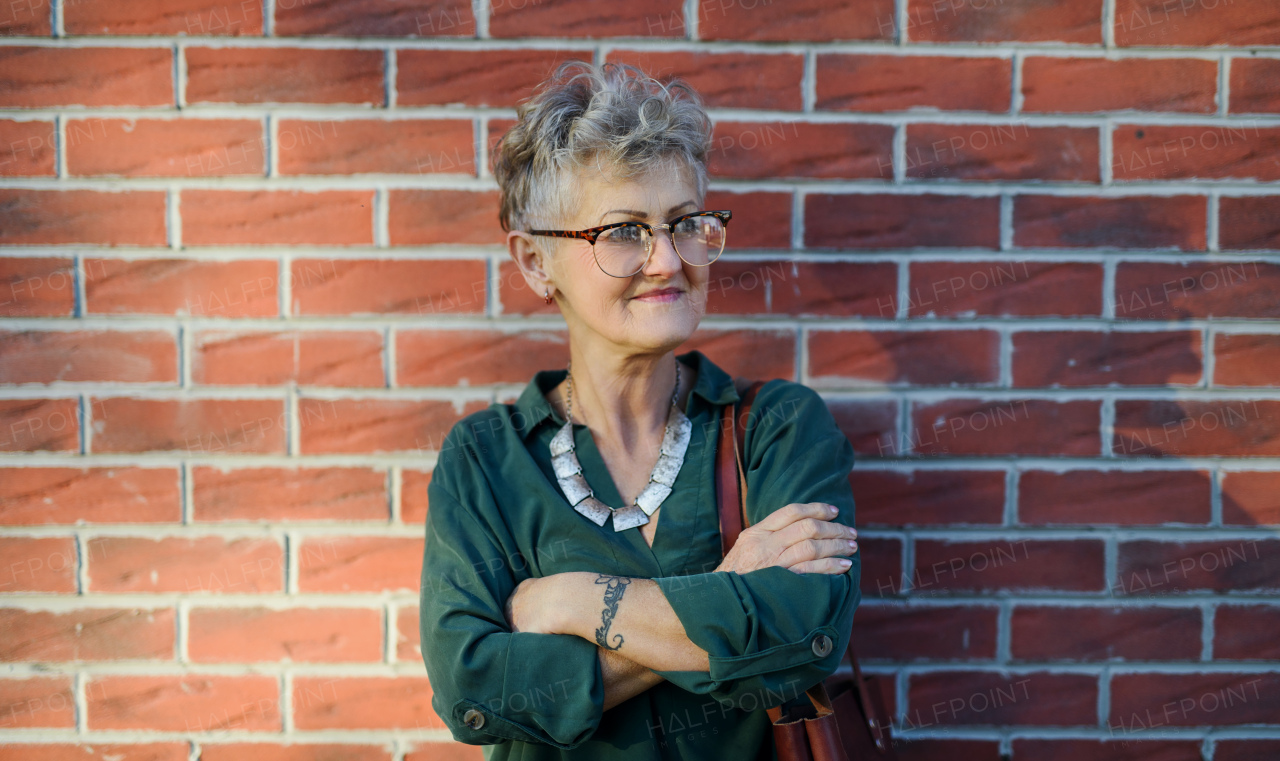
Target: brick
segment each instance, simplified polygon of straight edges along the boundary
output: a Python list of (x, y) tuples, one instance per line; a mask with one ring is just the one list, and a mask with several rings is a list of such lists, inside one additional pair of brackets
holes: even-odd
[(1215, 761), (1268, 761), (1277, 757), (1280, 752), (1280, 740), (1272, 740), (1262, 739), (1256, 740), (1248, 739), (1230, 740), (1224, 739), (1216, 742), (1214, 757)]
[(754, 40), (782, 42), (856, 40), (894, 40), (894, 3), (890, 0), (840, 0), (824, 2), (820, 0), (803, 0), (786, 4), (746, 0), (742, 2), (710, 2), (698, 4), (699, 19), (698, 38), (704, 40)]
[(229, 331), (201, 330), (194, 333), (191, 358), (192, 378), (197, 384), (269, 386), (289, 384), (350, 387), (381, 387), (385, 385), (382, 334), (374, 331)]
[(1191, 58), (1140, 58), (1114, 59), (1087, 57), (1029, 56), (1022, 62), (1022, 112), (1083, 113), (1124, 110), (1212, 114), (1217, 110), (1216, 101), (1218, 66), (1217, 61)]
[(1104, 587), (1104, 549), (1102, 540), (1045, 540), (1025, 539), (950, 541), (917, 539), (916, 544), (916, 567), (913, 575), (911, 592), (914, 596), (965, 591), (986, 592), (1005, 590), (1101, 591)]
[(303, 540), (299, 552), (299, 590), (303, 592), (373, 592), (418, 590), (423, 557), (423, 542), (422, 538), (361, 536), (357, 537), (308, 537)]
[(1280, 266), (1257, 261), (1225, 261), (1188, 263), (1122, 262), (1117, 265), (1115, 279), (1115, 314), (1119, 319), (1176, 319), (1222, 317), (1261, 319), (1280, 317)]
[(1114, 674), (1111, 683), (1111, 709), (1108, 721), (1112, 730), (1140, 731), (1162, 726), (1220, 726), (1242, 724), (1276, 724), (1280, 711), (1280, 674), (1219, 672), (1196, 674), (1144, 673)]
[(1112, 593), (1145, 596), (1201, 590), (1225, 592), (1280, 589), (1280, 577), (1275, 570), (1276, 558), (1280, 550), (1280, 540), (1254, 539), (1232, 539), (1228, 540), (1193, 542), (1163, 542), (1151, 540), (1135, 540), (1120, 542), (1117, 566), (1117, 581)]
[(1006, 761), (1007, 756), (1001, 756), (999, 741), (935, 739), (908, 740), (896, 735), (893, 739), (894, 748), (900, 761)]
[[(705, 207), (709, 210), (727, 209), (734, 212), (726, 240), (726, 250), (730, 252), (743, 249), (787, 249), (791, 247), (791, 216), (792, 196), (788, 193), (764, 192), (735, 193), (711, 190), (707, 193)], [(723, 268), (712, 267), (713, 273)], [(717, 263), (727, 261), (721, 258)]]
[(892, 145), (894, 129), (891, 125), (787, 122), (752, 122), (720, 121), (715, 124), (715, 136), (708, 154), (708, 171), (712, 176), (737, 179), (810, 178), (832, 179), (841, 178), (891, 179), (893, 175)]
[(400, 259), (376, 260), (342, 259), (300, 259), (292, 260), (292, 313), (298, 316), (376, 314), (411, 314), (421, 316), (440, 314), (479, 314), (485, 311), (487, 280), (485, 262), (481, 260)]
[(85, 271), (85, 312), (89, 314), (139, 314), (224, 317), (273, 317), (278, 315), (278, 262), (266, 259), (219, 261), (170, 258), (140, 259), (108, 259), (86, 258), (83, 263)]
[(0, 52), (0, 108), (44, 108), (75, 105), (94, 107), (115, 106), (173, 106), (174, 100), (172, 51), (167, 47), (125, 48), (96, 47), (5, 46)]
[(911, 414), (910, 442), (917, 453), (929, 455), (1027, 455), (1096, 456), (1101, 451), (1099, 402), (1085, 400), (1057, 402), (1051, 400), (1021, 399), (990, 401), (967, 399), (914, 405)]
[(392, 761), (392, 753), (383, 746), (370, 746), (346, 744), (317, 743), (278, 745), (260, 742), (215, 744), (201, 741), (200, 761)]
[(136, 729), (190, 733), (207, 733), (252, 731), (279, 732), (282, 728), (279, 700), (278, 677), (265, 675), (235, 676), (190, 674), (178, 676), (141, 676), (105, 675), (92, 678), (87, 686), (88, 700), (87, 723), (90, 730), (113, 730)]
[[(1102, 312), (1103, 270), (1100, 265), (1082, 262), (1041, 262), (1025, 260), (1013, 261), (930, 261), (912, 262), (909, 267), (910, 283), (907, 301), (908, 314), (912, 317), (1041, 316), (1100, 316)], [(893, 317), (898, 306), (896, 298), (881, 317)]]
[(1274, 498), (1280, 491), (1280, 473), (1268, 472), (1229, 472), (1222, 475), (1222, 521), (1228, 525), (1280, 525), (1280, 503)]
[(75, 728), (75, 702), (71, 676), (53, 676), (51, 677), (11, 678), (0, 678), (0, 729), (53, 728)]
[(1168, 4), (1158, 0), (1120, 0), (1116, 3), (1114, 34), (1116, 46), (1171, 46), (1274, 45), (1280, 43), (1280, 8), (1264, 0), (1235, 0), (1230, 3), (1205, 2)]
[(1234, 197), (1224, 196), (1219, 199), (1219, 243), (1222, 250), (1268, 250), (1280, 248), (1280, 196), (1256, 196)]
[(679, 355), (695, 349), (715, 359), (716, 364), (731, 375), (739, 375), (762, 379), (782, 378), (795, 381), (795, 355), (797, 350), (794, 331), (777, 329), (772, 330), (764, 329), (715, 330), (700, 328), (691, 338), (674, 351)]
[(160, 4), (150, 0), (114, 0), (109, 3), (87, 2), (69, 2), (63, 11), (65, 31), (73, 35), (180, 35), (203, 36), (260, 36), (263, 32), (262, 5), (254, 0), (168, 0)]
[(190, 744), (183, 742), (149, 743), (145, 744), (107, 744), (94, 742), (90, 744), (16, 744), (0, 747), (0, 761), (101, 761), (104, 757), (116, 761), (188, 761)]
[(466, 403), (460, 412), (452, 402), (432, 400), (368, 399), (342, 399), (300, 398), (298, 404), (301, 451), (307, 454), (347, 454), (402, 451), (419, 453), (438, 450), (451, 427), (468, 414), (484, 409), (488, 402), (474, 401)]
[(456, 244), (482, 244), (491, 245), (504, 243), (506, 235), (502, 230), (498, 218), (498, 192), (474, 192), (451, 190), (426, 190), (406, 189), (389, 191), (388, 235), (392, 246)]
[(1280, 607), (1263, 605), (1221, 605), (1216, 608), (1214, 616), (1213, 658), (1217, 660), (1280, 660), (1280, 642), (1273, 634), (1280, 629)]
[(518, 101), (531, 95), (535, 87), (545, 80), (561, 62), (568, 60), (592, 60), (589, 52), (560, 49), (475, 50), (471, 49), (397, 49), (396, 102), (400, 106), (449, 105), (515, 107)]
[(1017, 387), (1071, 387), (1143, 385), (1148, 386), (1199, 386), (1203, 375), (1202, 338), (1200, 331), (1123, 332), (1122, 331), (1021, 331), (1013, 335), (1013, 384)]
[(373, 244), (374, 192), (369, 190), (302, 191), (294, 190), (237, 191), (189, 189), (182, 192), (181, 207), (184, 244), (191, 245), (368, 245)]
[(1030, 127), (1025, 122), (1008, 124), (987, 124), (919, 123), (906, 126), (905, 169), (907, 178), (958, 180), (1035, 180), (1096, 183), (1100, 181), (1098, 133), (1096, 128), (1064, 127)]
[(206, 537), (182, 538), (175, 537), (159, 538), (108, 536), (88, 539), (86, 550), (90, 589), (98, 593), (182, 593), (247, 594), (283, 591), (284, 557), (281, 545), (273, 539)]
[(905, 32), (912, 42), (1064, 42), (1100, 46), (1102, 42), (1102, 0), (1009, 0), (999, 6), (968, 3), (935, 3), (930, 0), (907, 0)]
[(193, 519), (204, 522), (235, 521), (385, 521), (389, 518), (386, 474), (369, 468), (355, 467), (289, 468), (266, 467), (226, 469), (215, 467), (198, 466), (191, 469)]
[(1123, 525), (1208, 524), (1211, 516), (1211, 475), (1205, 471), (1118, 471), (1072, 470), (1061, 472), (1031, 470), (1020, 474), (1018, 497), (1018, 520), (1025, 525)]
[(1203, 761), (1200, 740), (1133, 740), (1103, 741), (1067, 739), (1015, 739), (1013, 743), (1014, 759), (1035, 759), (1039, 761), (1072, 761), (1076, 759), (1089, 759), (1093, 761)]
[(1212, 401), (1184, 400), (1117, 400), (1115, 406), (1114, 437), (1110, 447), (1115, 454), (1140, 457), (1235, 456), (1275, 456), (1280, 453), (1280, 401), (1246, 400)]
[(1099, 607), (1061, 607), (1017, 605), (1011, 617), (1011, 653), (1014, 660), (1029, 661), (1145, 661), (1198, 660), (1201, 652), (1202, 615), (1198, 608), (1149, 607), (1143, 608)]
[(12, 4), (0, 10), (0, 37), (28, 36), (49, 37), (52, 33), (50, 7), (44, 0), (31, 0), (27, 2)]
[(432, 475), (430, 471), (421, 471), (405, 468), (401, 472), (401, 520), (405, 523), (419, 524), (424, 522), (429, 507), (428, 488)]
[(309, 2), (281, 3), (276, 6), (274, 34), (284, 36), (401, 37), (474, 37), (477, 31), (471, 5), (451, 3), (446, 0), (406, 3), (395, 0), (313, 0)]
[(75, 276), (73, 259), (63, 257), (31, 257), (7, 256), (0, 259), (0, 316), (9, 317), (70, 316), (75, 312)]
[(425, 676), (400, 676), (392, 678), (378, 677), (295, 677), (292, 697), (295, 725), (299, 730), (345, 729), (444, 729), (443, 724), (431, 706), (432, 691)]
[(1206, 249), (1206, 199), (1202, 196), (1143, 196), (1097, 197), (1034, 195), (1015, 196), (1013, 212), (1014, 245), (1024, 247), (1176, 249), (1197, 251)]
[(0, 383), (102, 382), (177, 382), (177, 348), (174, 334), (166, 331), (0, 331)]
[[(898, 401), (890, 400), (828, 400), (827, 406), (840, 430), (849, 440), (856, 454), (872, 457), (893, 456), (896, 452), (895, 448), (899, 415)], [(862, 510), (860, 502), (858, 509)]]
[(384, 52), (379, 50), (282, 48), (271, 47), (235, 48), (189, 47), (184, 50), (187, 68), (186, 99), (188, 103), (212, 102), (221, 103), (343, 103), (382, 106), (385, 100), (383, 77)]
[(1242, 57), (1232, 57), (1229, 75), (1230, 80), (1229, 91), (1230, 95), (1229, 110), (1232, 114), (1245, 113), (1273, 113), (1280, 112), (1280, 94), (1275, 87), (1275, 83), (1280, 76), (1280, 60), (1267, 58), (1263, 59), (1254, 59)]
[(166, 244), (165, 195), (164, 191), (131, 191), (107, 192), (92, 190), (46, 190), (12, 188), (0, 190), (0, 245), (57, 245), (80, 244), (117, 246), (139, 245), (160, 246)]
[(1280, 146), (1280, 129), (1262, 129), (1254, 125), (1224, 128), (1218, 126), (1148, 125), (1118, 125), (1112, 132), (1113, 149), (1112, 168), (1115, 180), (1245, 179), (1267, 181), (1280, 179), (1280, 160), (1276, 157)]
[(901, 540), (892, 538), (865, 538), (860, 536), (858, 542), (862, 563), (860, 587), (864, 597), (878, 597), (895, 596), (904, 593), (902, 563), (903, 546)]
[[(8, 146), (8, 151), (0, 151), (0, 177), (56, 176), (55, 157), (56, 138), (53, 123), (48, 121), (20, 121), (0, 119), (0, 146)], [(0, 34), (3, 34), (3, 22), (0, 20)], [(0, 8), (0, 19), (6, 10)]]
[(190, 610), (188, 650), (192, 662), (217, 663), (249, 663), (374, 662), (382, 659), (382, 612), (373, 608), (217, 608), (201, 607)]
[(525, 383), (539, 370), (563, 365), (568, 359), (568, 335), (559, 331), (545, 331), (517, 333), (492, 330), (399, 330), (396, 336), (397, 386), (472, 386), (503, 383)]
[(588, 38), (615, 37), (685, 37), (682, 3), (678, 0), (648, 0), (608, 6), (608, 12), (590, 0), (542, 0), (536, 3), (513, 0), (494, 4), (490, 10), (489, 32), (494, 38), (529, 37)]
[(96, 608), (59, 612), (0, 608), (0, 632), (6, 633), (0, 640), (0, 661), (13, 662), (25, 661), (52, 662), (131, 660), (140, 659), (173, 661), (175, 652), (175, 617), (173, 608), (154, 609)]
[(0, 451), (20, 452), (47, 451), (78, 452), (80, 448), (80, 414), (77, 401), (73, 398), (36, 399), (7, 398), (0, 400)]
[(91, 448), (96, 453), (171, 451), (208, 454), (229, 453), (285, 454), (286, 450), (285, 411), (283, 401), (278, 399), (183, 398), (175, 399), (141, 399), (125, 397), (94, 397), (92, 401), (93, 434)]
[(860, 112), (889, 112), (925, 108), (943, 110), (1006, 112), (1010, 107), (1012, 72), (1010, 61), (1004, 58), (855, 54), (816, 54), (815, 108), (822, 110), (840, 110)]
[(1092, 726), (1096, 724), (1096, 705), (1098, 697), (1097, 677), (1093, 675), (1038, 672), (1003, 673), (972, 671), (940, 671), (910, 675), (909, 680), (908, 705), (904, 726), (914, 728), (950, 726), (991, 726), (1014, 725), (1045, 726)]
[(1215, 369), (1213, 383), (1220, 386), (1271, 386), (1275, 380), (1274, 368), (1280, 365), (1280, 335), (1268, 334), (1214, 334)]
[(68, 174), (80, 176), (171, 177), (195, 177), (237, 175), (264, 176), (265, 154), (262, 125), (259, 121), (239, 119), (89, 119), (68, 120), (66, 128), (66, 147)]
[(638, 66), (649, 75), (667, 84), (674, 76), (691, 85), (709, 108), (744, 109), (751, 108), (802, 112), (803, 104), (801, 87), (804, 65), (803, 56), (791, 53), (769, 54), (731, 52), (682, 52), (614, 49), (607, 51), (606, 60)]
[(959, 385), (993, 383), (998, 380), (999, 354), (999, 336), (993, 331), (982, 330), (964, 331), (848, 331), (825, 330), (808, 332), (809, 374), (815, 386), (876, 383), (926, 385)]
[(804, 262), (780, 260), (727, 260), (722, 257), (713, 263), (707, 284), (706, 314), (728, 314), (761, 315), (765, 314), (892, 317), (897, 290), (897, 268), (893, 263), (829, 262)]
[(457, 119), (379, 119), (353, 120), (283, 120), (279, 122), (277, 143), (279, 147), (278, 168), (281, 175), (340, 175), (369, 173), (414, 174), (448, 173), (475, 176), (477, 172), (472, 125), (470, 121)]
[(31, 466), (0, 469), (0, 525), (74, 525), (112, 523), (180, 523), (182, 518), (179, 486), (180, 476), (177, 468), (99, 467), (46, 467)]
[(1001, 471), (967, 471), (957, 470), (871, 471), (856, 469), (851, 478), (859, 526), (893, 526), (999, 525), (1003, 520), (1005, 496), (1005, 474)]
[(999, 198), (930, 194), (833, 194), (811, 193), (805, 197), (805, 246), (821, 248), (892, 249), (919, 247), (944, 247), (950, 249), (961, 247), (997, 248), (999, 244)]
[(6, 559), (0, 567), (0, 594), (27, 593), (75, 593), (77, 589), (78, 554), (74, 538), (68, 537), (0, 537), (0, 556)]
[(997, 608), (985, 606), (937, 606), (905, 607), (900, 605), (882, 606), (864, 606), (859, 607), (856, 615), (855, 640), (859, 657), (866, 659), (890, 659), (897, 662), (925, 660), (990, 660), (996, 656)]
[(396, 614), (396, 657), (398, 661), (411, 662), (419, 662), (423, 659), (420, 642), (420, 624), (419, 609), (416, 604), (399, 608)]

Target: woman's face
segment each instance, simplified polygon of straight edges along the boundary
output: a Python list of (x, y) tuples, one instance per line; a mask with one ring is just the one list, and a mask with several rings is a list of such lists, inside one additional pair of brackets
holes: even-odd
[[(596, 264), (591, 243), (576, 239), (556, 239), (560, 245), (549, 264), (551, 275), (560, 295), (560, 306), (574, 340), (586, 339), (590, 344), (600, 340), (631, 351), (664, 353), (676, 348), (692, 336), (705, 312), (709, 266), (690, 266), (679, 257), (666, 230), (657, 230), (650, 257), (639, 272), (629, 277), (612, 277)], [(642, 221), (653, 225), (664, 224), (679, 215), (701, 209), (691, 171), (657, 168), (632, 180), (616, 180), (589, 170), (579, 174), (576, 181), (577, 194), (584, 202), (560, 229), (580, 230), (622, 221)], [(641, 296), (661, 289), (675, 289), (675, 294), (657, 298)]]

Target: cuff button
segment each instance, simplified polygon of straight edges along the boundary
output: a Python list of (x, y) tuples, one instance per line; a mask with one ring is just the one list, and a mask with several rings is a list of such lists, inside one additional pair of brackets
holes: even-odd
[(833, 645), (832, 641), (829, 636), (822, 634), (817, 634), (812, 641), (812, 651), (819, 657), (825, 657), (831, 652)]
[(470, 709), (463, 714), (463, 722), (473, 730), (478, 730), (484, 725), (485, 719), (484, 715), (480, 712), (474, 709)]

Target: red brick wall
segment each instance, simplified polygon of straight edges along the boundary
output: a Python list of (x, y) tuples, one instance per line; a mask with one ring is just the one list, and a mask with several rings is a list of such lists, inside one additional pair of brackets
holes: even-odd
[(717, 125), (711, 205), (737, 212), (701, 333), (689, 343), (741, 375), (793, 378), (821, 390), (861, 456), (852, 478), (863, 539), (865, 597), (855, 635), (868, 670), (889, 675), (905, 759), (1259, 759), (1280, 757), (1280, 538), (1280, 57), (1280, 5), (1270, 0), (510, 0), (15, 0), (0, 7), (0, 352), (0, 759), (409, 760), (479, 758), (479, 748), (455, 745), (433, 711), (417, 645), (416, 596), (426, 489), (437, 443), (460, 416), (516, 394), (535, 370), (564, 363), (562, 321), (522, 284), (502, 246), (488, 152), (534, 84), (566, 57), (627, 61), (689, 78), (707, 98)]

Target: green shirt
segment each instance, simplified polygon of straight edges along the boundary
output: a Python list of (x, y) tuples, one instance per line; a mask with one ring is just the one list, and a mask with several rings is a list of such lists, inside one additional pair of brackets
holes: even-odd
[[(573, 510), (559, 488), (550, 462), (549, 441), (564, 422), (543, 395), (566, 377), (565, 369), (538, 371), (514, 404), (494, 404), (457, 422), (445, 439), (430, 483), (420, 610), (422, 652), (433, 692), (432, 705), (458, 741), (485, 746), (485, 759), (774, 759), (767, 707), (803, 698), (804, 690), (834, 673), (846, 648), (859, 595), (860, 558), (844, 574), (798, 573), (776, 566), (741, 574), (713, 571), (722, 559), (713, 470), (720, 407), (739, 399), (731, 377), (696, 349), (676, 358), (699, 372), (684, 411), (694, 425), (683, 465), (662, 507), (652, 549), (635, 527), (616, 533), (611, 519), (601, 528)], [(693, 642), (709, 653), (709, 671), (658, 671), (667, 680), (606, 711), (596, 643), (573, 635), (511, 632), (505, 623), (504, 603), (520, 580), (565, 572), (594, 572), (655, 580)], [(789, 503), (826, 502), (841, 508), (835, 521), (854, 526), (854, 503), (848, 479), (854, 453), (817, 392), (792, 380), (772, 379), (759, 390), (745, 431), (747, 508), (751, 524)], [(624, 504), (588, 428), (574, 423), (575, 446), (585, 477), (599, 499), (614, 507)]]

